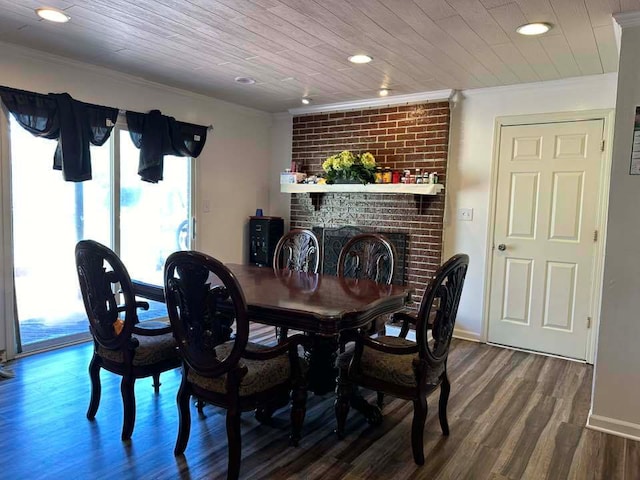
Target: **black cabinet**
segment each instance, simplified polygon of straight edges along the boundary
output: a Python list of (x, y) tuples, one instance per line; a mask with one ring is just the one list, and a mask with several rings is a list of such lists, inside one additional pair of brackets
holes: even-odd
[(257, 217), (250, 217), (249, 234), (249, 256), (248, 263), (265, 266), (272, 266), (275, 248), (277, 243), (284, 233), (284, 220), (280, 217), (269, 217), (265, 216)]

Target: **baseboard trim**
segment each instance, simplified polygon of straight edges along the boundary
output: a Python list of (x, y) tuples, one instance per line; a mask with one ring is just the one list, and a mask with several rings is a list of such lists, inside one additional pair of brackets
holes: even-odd
[(459, 339), (480, 343), (484, 343), (480, 335), (474, 332), (462, 329), (454, 328), (453, 337)]
[(633, 423), (593, 414), (592, 412), (589, 412), (586, 428), (606, 433), (636, 441), (640, 441), (640, 424)]
[[(479, 335), (473, 332), (461, 329), (454, 329), (453, 336), (454, 338), (480, 343), (484, 343), (481, 339)], [(400, 332), (400, 327), (395, 325), (385, 325), (387, 335), (397, 336)], [(410, 329), (408, 333), (406, 338), (410, 340), (415, 341), (415, 330)]]

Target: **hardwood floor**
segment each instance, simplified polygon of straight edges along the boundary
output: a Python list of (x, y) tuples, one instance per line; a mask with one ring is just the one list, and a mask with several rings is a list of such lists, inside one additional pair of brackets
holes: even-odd
[[(450, 437), (442, 437), (437, 418), (437, 394), (429, 397), (429, 412), (425, 434), (426, 465), (419, 467), (413, 463), (410, 444), (412, 404), (387, 396), (382, 426), (371, 427), (354, 411), (348, 416), (346, 438), (340, 442), (334, 434), (333, 398), (309, 396), (307, 416), (300, 448), (288, 447), (289, 419), (286, 409), (277, 413), (272, 426), (261, 425), (248, 413), (242, 416), (242, 478), (269, 479), (511, 479), (612, 479), (640, 480), (640, 443), (584, 429), (591, 390), (592, 368), (586, 365), (463, 341), (455, 341), (448, 361), (452, 387), (449, 408)], [(172, 456), (177, 432), (177, 410), (175, 400), (181, 374), (179, 370), (162, 374), (160, 394), (154, 395), (150, 378), (136, 383), (137, 419), (131, 443), (121, 443), (122, 408), (118, 377), (103, 371), (102, 402), (94, 423), (85, 419), (90, 390), (87, 368), (92, 345), (85, 344), (20, 359), (9, 366), (16, 374), (16, 378), (0, 381), (0, 467), (3, 478), (76, 478), (173, 479), (226, 478), (227, 449), (224, 411), (207, 405), (201, 418), (193, 408), (191, 437), (184, 458)], [(274, 342), (274, 328), (254, 325), (253, 340)]]

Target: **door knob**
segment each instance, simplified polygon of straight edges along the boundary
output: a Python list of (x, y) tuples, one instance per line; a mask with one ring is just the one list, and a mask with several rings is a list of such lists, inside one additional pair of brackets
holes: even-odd
[(506, 245), (504, 244), (499, 244), (498, 246), (498, 250), (501, 251), (505, 251), (506, 249)]

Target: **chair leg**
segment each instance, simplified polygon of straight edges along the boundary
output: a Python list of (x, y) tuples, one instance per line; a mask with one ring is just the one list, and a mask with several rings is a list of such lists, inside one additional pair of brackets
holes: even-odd
[(240, 412), (230, 408), (227, 412), (226, 421), (228, 444), (228, 469), (227, 480), (237, 480), (239, 477), (241, 457), (241, 445)]
[(419, 398), (413, 401), (414, 407), (414, 413), (412, 425), (412, 435), (411, 439), (412, 445), (412, 449), (415, 463), (422, 466), (425, 462), (423, 448), (424, 428), (428, 409), (425, 395), (421, 394)]
[(159, 393), (160, 385), (161, 385), (160, 380), (160, 372), (158, 372), (153, 374), (153, 385), (155, 393), (157, 394)]
[(135, 378), (129, 375), (125, 375), (122, 379), (121, 384), (121, 392), (123, 403), (124, 413), (123, 428), (121, 437), (123, 441), (130, 439), (134, 428), (135, 418), (135, 393), (134, 395)]
[(446, 371), (445, 371), (443, 375), (441, 386), (439, 402), (439, 419), (443, 435), (448, 436), (449, 434), (449, 427), (447, 417), (447, 408), (448, 400), (450, 392), (450, 383)]
[(183, 372), (183, 379), (179, 388), (177, 396), (177, 401), (179, 420), (178, 434), (174, 451), (174, 455), (178, 456), (183, 454), (186, 448), (189, 439), (191, 422), (190, 409), (190, 401), (191, 395), (185, 380), (186, 374)]
[(282, 342), (286, 340), (288, 335), (288, 328), (282, 327), (276, 327), (276, 337), (278, 342)]
[(94, 354), (89, 366), (89, 373), (91, 384), (91, 395), (90, 402), (86, 416), (90, 420), (94, 419), (98, 409), (101, 395), (100, 366)]
[(384, 392), (377, 392), (377, 405), (379, 409), (382, 409), (384, 404)]
[(291, 422), (292, 430), (290, 438), (290, 445), (297, 447), (299, 442), (306, 412), (307, 391), (305, 382), (303, 380), (299, 380), (293, 387), (291, 395), (292, 404), (291, 413)]
[(350, 403), (352, 391), (352, 386), (347, 377), (348, 373), (345, 369), (340, 369), (336, 387), (336, 397), (334, 405), (336, 420), (336, 428), (335, 432), (340, 439), (344, 439), (344, 434), (346, 421), (350, 407)]

